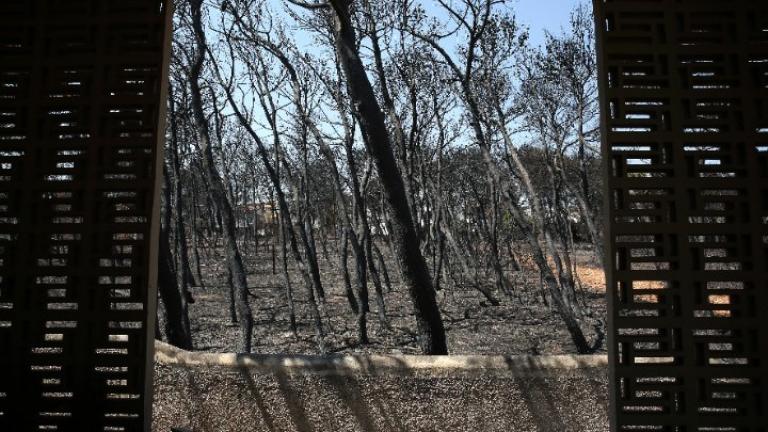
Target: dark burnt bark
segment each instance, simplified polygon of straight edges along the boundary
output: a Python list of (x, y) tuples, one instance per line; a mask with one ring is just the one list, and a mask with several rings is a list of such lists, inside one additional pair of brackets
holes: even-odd
[(227, 196), (225, 185), (216, 166), (211, 145), (211, 139), (208, 121), (204, 112), (200, 82), (202, 69), (207, 49), (204, 30), (202, 24), (202, 0), (190, 0), (192, 25), (195, 36), (195, 56), (190, 69), (189, 80), (193, 118), (195, 124), (198, 144), (202, 153), (202, 161), (204, 169), (204, 173), (208, 180), (211, 197), (219, 211), (220, 224), (224, 240), (224, 247), (226, 259), (235, 289), (238, 316), (241, 330), (237, 350), (244, 353), (250, 352), (252, 344), (253, 318), (248, 299), (248, 289), (245, 270), (240, 252), (236, 240), (236, 224), (232, 206)]
[(281, 266), (286, 296), (286, 301), (288, 309), (290, 329), (295, 337), (297, 336), (297, 329), (295, 307), (293, 297), (293, 290), (288, 269), (288, 253), (286, 241), (286, 232), (285, 223), (282, 217), (280, 217), (279, 222), (280, 241), (281, 249)]
[(174, 224), (177, 256), (177, 261), (180, 270), (178, 273), (179, 285), (183, 290), (186, 300), (190, 304), (194, 303), (194, 299), (189, 289), (190, 285), (201, 286), (191, 271), (184, 220), (181, 173), (179, 156), (178, 117), (173, 90), (173, 86), (169, 86), (169, 111), (171, 138), (167, 145), (170, 161), (170, 181), (173, 191), (169, 198), (171, 200), (170, 207), (175, 210)]
[(189, 350), (193, 349), (191, 334), (188, 315), (183, 305), (184, 300), (178, 289), (176, 273), (172, 263), (173, 259), (171, 253), (168, 233), (165, 228), (161, 228), (159, 251), (158, 276), (158, 289), (166, 314), (164, 322), (164, 335), (168, 343), (183, 349)]
[(392, 292), (392, 286), (388, 270), (382, 253), (376, 243), (372, 241), (372, 246), (373, 250), (376, 255), (379, 270), (383, 278), (384, 284), (386, 288), (386, 292)]
[(383, 185), (388, 204), (393, 214), (392, 222), (393, 230), (390, 234), (402, 264), (404, 280), (413, 302), (421, 349), (426, 354), (447, 354), (445, 331), (427, 266), (420, 249), (403, 181), (392, 151), (390, 138), (383, 114), (356, 48), (356, 38), (351, 19), (348, 0), (331, 0), (335, 12), (336, 22), (334, 32), (337, 52), (347, 81), (350, 96), (353, 102), (367, 150), (375, 161), (380, 178)]
[[(229, 105), (238, 121), (256, 145), (259, 157), (273, 186), (279, 211), (282, 227), (282, 231), (287, 248), (297, 265), (301, 274), (310, 300), (312, 317), (316, 333), (316, 338), (319, 350), (325, 352), (324, 338), (325, 334), (320, 313), (312, 276), (299, 249), (296, 231), (302, 232), (304, 228), (300, 221), (294, 225), (287, 199), (281, 185), (281, 175), (279, 169), (283, 160), (280, 151), (279, 132), (275, 123), (274, 113), (269, 113), (265, 105), (265, 111), (268, 115), (268, 120), (272, 128), (275, 141), (274, 151), (276, 161), (274, 165), (270, 160), (270, 155), (266, 147), (234, 99), (231, 89), (222, 77), (218, 67), (214, 61), (214, 73), (226, 94)], [(293, 182), (287, 163), (282, 163), (286, 170), (285, 174), (289, 182)]]
[(231, 271), (227, 270), (227, 281), (226, 279), (228, 293), (229, 305), (229, 310), (230, 322), (235, 325), (238, 321), (237, 316), (236, 295), (235, 292), (235, 288)]
[(159, 259), (158, 280), (160, 296), (166, 309), (165, 332), (168, 342), (181, 348), (192, 349), (192, 342), (187, 299), (182, 293), (183, 289), (179, 282), (179, 278), (172, 253), (169, 229), (172, 225), (171, 192), (167, 164), (163, 163), (163, 179), (162, 220), (159, 241)]
[[(192, 193), (192, 205), (191, 226), (190, 228), (191, 236), (190, 240), (192, 244), (191, 251), (195, 272), (195, 284), (199, 287), (204, 287), (204, 281), (202, 275), (199, 247), (199, 235), (197, 197), (197, 193)], [(193, 181), (192, 190), (196, 191), (195, 181), (193, 176)]]
[(340, 266), (342, 273), (343, 280), (345, 288), (345, 294), (350, 305), (351, 310), (356, 314), (358, 313), (358, 309), (359, 307), (353, 290), (351, 284), (351, 280), (348, 267), (348, 251), (349, 239), (348, 229), (344, 227), (340, 247)]

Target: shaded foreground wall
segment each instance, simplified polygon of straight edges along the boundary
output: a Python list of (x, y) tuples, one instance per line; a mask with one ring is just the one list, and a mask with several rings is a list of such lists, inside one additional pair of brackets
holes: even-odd
[(269, 431), (397, 431), (484, 431), (554, 431), (608, 431), (606, 358), (602, 356), (542, 356), (538, 357), (462, 356), (432, 357), (406, 356), (340, 356), (323, 358), (312, 356), (238, 356), (234, 354), (210, 354), (183, 352), (158, 341), (155, 372), (154, 432), (173, 430), (202, 432)]
[(0, 432), (140, 432), (149, 430), (150, 384), (147, 372), (151, 371), (157, 276), (160, 190), (168, 62), (171, 43), (171, 0), (92, 1), (88, 0), (0, 0)]
[(768, 0), (594, 0), (598, 49), (606, 194), (607, 284), (613, 408), (616, 431), (768, 432), (768, 313), (768, 132)]

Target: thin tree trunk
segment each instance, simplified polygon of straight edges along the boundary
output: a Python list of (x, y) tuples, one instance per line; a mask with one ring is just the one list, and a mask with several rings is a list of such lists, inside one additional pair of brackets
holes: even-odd
[(348, 267), (348, 248), (349, 238), (348, 231), (345, 227), (343, 230), (340, 248), (340, 266), (345, 288), (345, 294), (350, 305), (352, 311), (357, 315), (359, 307), (356, 300), (354, 292), (351, 285), (351, 280)]
[(195, 284), (199, 287), (204, 287), (204, 281), (202, 276), (201, 263), (199, 249), (199, 230), (198, 219), (197, 196), (196, 189), (194, 185), (194, 181), (193, 179), (192, 198), (192, 212), (191, 235), (192, 249), (191, 247), (192, 256), (195, 266)]
[(376, 243), (372, 241), (372, 247), (376, 255), (381, 275), (383, 276), (384, 283), (388, 292), (392, 292), (392, 286), (388, 270), (382, 253)]
[(182, 185), (180, 163), (178, 153), (178, 127), (177, 118), (178, 114), (176, 113), (173, 86), (169, 86), (169, 111), (171, 135), (168, 151), (170, 154), (171, 163), (170, 165), (173, 183), (173, 193), (170, 197), (171, 200), (170, 209), (175, 209), (175, 239), (178, 252), (179, 284), (184, 293), (186, 301), (191, 304), (194, 303), (194, 299), (189, 289), (191, 284), (200, 285), (195, 283), (193, 274), (190, 267), (188, 249), (183, 214)]
[(364, 238), (365, 253), (369, 274), (374, 286), (375, 297), (377, 305), (377, 311), (380, 322), (383, 328), (389, 330), (390, 326), (386, 314), (386, 309), (382, 286), (379, 273), (375, 266), (371, 243), (372, 243), (370, 232), (367, 232)]
[(190, 68), (189, 80), (190, 84), (191, 102), (197, 137), (203, 156), (203, 162), (205, 173), (209, 181), (211, 197), (218, 207), (221, 220), (221, 228), (223, 232), (225, 253), (235, 289), (238, 316), (241, 329), (240, 339), (237, 348), (238, 352), (247, 353), (251, 352), (253, 327), (253, 317), (249, 306), (248, 289), (245, 270), (236, 240), (236, 224), (231, 204), (227, 196), (225, 185), (216, 167), (212, 151), (208, 121), (204, 112), (200, 84), (200, 76), (207, 49), (202, 22), (202, 0), (190, 0), (192, 23), (196, 43), (194, 60)]
[(297, 329), (295, 309), (291, 282), (288, 270), (288, 254), (287, 250), (285, 228), (282, 216), (280, 216), (279, 224), (280, 230), (281, 260), (282, 275), (283, 275), (289, 319), (290, 328), (295, 338), (297, 335)]
[(237, 315), (236, 299), (235, 288), (233, 280), (232, 272), (227, 267), (227, 281), (226, 279), (229, 301), (229, 310), (230, 322), (235, 325), (238, 322)]
[(178, 289), (177, 278), (172, 263), (173, 259), (171, 255), (169, 237), (166, 229), (161, 227), (159, 251), (158, 286), (160, 296), (166, 312), (164, 333), (169, 344), (188, 350), (193, 349), (191, 333), (188, 315), (184, 307), (184, 300)]
[[(472, 255), (465, 252), (465, 251), (459, 244), (455, 237), (452, 229), (450, 226), (450, 219), (447, 214), (444, 218), (445, 223), (442, 224), (443, 228), (443, 234), (449, 246), (453, 249), (454, 255), (458, 261), (466, 279), (472, 270), (466, 259), (471, 259), (473, 263), (472, 267), (476, 270), (479, 266)], [(472, 287), (479, 291), (492, 305), (496, 306), (500, 304), (499, 300), (494, 297), (490, 290), (481, 283), (478, 278), (473, 277)]]
[[(262, 162), (273, 185), (277, 200), (286, 238), (290, 252), (294, 259), (304, 280), (311, 306), (311, 311), (316, 331), (316, 338), (319, 350), (325, 352), (324, 338), (325, 334), (315, 292), (313, 278), (299, 251), (298, 242), (295, 231), (304, 231), (301, 221), (297, 222), (295, 228), (285, 194), (281, 187), (280, 173), (279, 169), (281, 164), (286, 167), (286, 176), (290, 183), (296, 184), (291, 181), (291, 174), (286, 163), (280, 152), (279, 131), (274, 117), (267, 116), (273, 131), (275, 143), (274, 147), (276, 162), (274, 167), (269, 158), (269, 154), (264, 144), (234, 100), (231, 88), (227, 86), (227, 81), (222, 78), (218, 66), (214, 63), (214, 72), (226, 93), (230, 106), (240, 124), (257, 145), (258, 155)], [(267, 109), (265, 104), (265, 113)]]

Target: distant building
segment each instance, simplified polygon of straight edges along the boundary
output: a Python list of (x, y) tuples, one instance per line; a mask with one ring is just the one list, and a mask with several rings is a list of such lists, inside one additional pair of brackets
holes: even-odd
[(269, 202), (260, 202), (256, 203), (246, 203), (235, 206), (236, 220), (236, 228), (239, 230), (256, 230), (256, 234), (260, 236), (270, 235), (276, 233), (279, 222), (279, 209)]

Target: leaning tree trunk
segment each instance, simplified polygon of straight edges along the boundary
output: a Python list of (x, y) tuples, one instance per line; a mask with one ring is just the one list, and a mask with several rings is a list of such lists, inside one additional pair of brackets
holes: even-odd
[(166, 310), (165, 331), (168, 342), (183, 349), (192, 349), (192, 342), (190, 324), (188, 314), (188, 305), (187, 298), (181, 294), (180, 288), (183, 289), (179, 283), (170, 244), (171, 210), (170, 206), (171, 198), (167, 164), (163, 164), (163, 182), (164, 180), (162, 207), (162, 219), (159, 243), (159, 265), (158, 280), (160, 295)]
[(379, 248), (374, 241), (371, 241), (373, 251), (376, 255), (377, 260), (380, 272), (383, 278), (384, 284), (388, 293), (392, 291), (392, 286), (388, 270), (382, 253)]
[(344, 284), (346, 297), (353, 313), (358, 314), (358, 304), (353, 290), (351, 284), (351, 279), (348, 267), (348, 256), (349, 234), (349, 229), (345, 226), (342, 230), (342, 237), (340, 245), (339, 258), (339, 262)]
[(390, 207), (393, 214), (393, 231), (391, 235), (403, 268), (403, 276), (413, 302), (422, 351), (426, 354), (447, 354), (447, 348), (444, 327), (427, 265), (421, 253), (403, 181), (392, 151), (390, 138), (383, 114), (357, 51), (356, 37), (350, 16), (350, 0), (330, 0), (335, 12), (335, 22), (334, 35), (336, 47), (349, 89), (349, 93), (355, 107), (366, 147), (374, 160)]
[(192, 259), (195, 265), (194, 268), (195, 269), (194, 278), (196, 286), (202, 288), (204, 287), (204, 283), (202, 275), (200, 254), (199, 251), (199, 228), (198, 224), (197, 191), (195, 184), (194, 175), (192, 179), (193, 185), (191, 190), (192, 200), (191, 205), (192, 209), (191, 213), (191, 226), (190, 228), (191, 236), (190, 240), (192, 244), (191, 250), (192, 254)]
[(380, 323), (384, 329), (390, 330), (391, 328), (386, 315), (386, 308), (381, 280), (379, 272), (374, 262), (374, 258), (372, 250), (372, 237), (369, 230), (365, 235), (363, 240), (364, 250), (368, 267), (368, 272), (374, 285), (374, 289), (377, 306), (377, 311)]
[(170, 197), (171, 203), (170, 207), (175, 209), (175, 236), (178, 255), (177, 259), (179, 271), (177, 276), (179, 279), (180, 286), (184, 291), (185, 298), (188, 303), (194, 303), (194, 299), (189, 289), (190, 285), (201, 286), (195, 279), (190, 266), (186, 233), (183, 216), (182, 182), (179, 155), (178, 119), (173, 90), (173, 86), (169, 86), (169, 110), (171, 139), (168, 143), (168, 152), (171, 160), (170, 171), (173, 188), (173, 193)]
[(240, 339), (237, 348), (239, 352), (247, 353), (251, 351), (253, 326), (253, 318), (248, 301), (248, 290), (245, 270), (236, 240), (236, 231), (235, 220), (232, 207), (227, 195), (224, 183), (215, 164), (211, 144), (208, 121), (203, 109), (202, 94), (200, 86), (200, 76), (206, 53), (205, 33), (202, 24), (202, 0), (190, 0), (192, 21), (196, 44), (195, 49), (195, 57), (190, 69), (190, 77), (191, 103), (197, 138), (203, 154), (203, 162), (204, 170), (209, 182), (211, 197), (219, 210), (226, 257), (235, 288), (238, 316), (241, 329)]
[[(458, 242), (455, 237), (453, 229), (451, 225), (452, 221), (450, 217), (449, 209), (443, 208), (445, 222), (442, 226), (442, 233), (446, 241), (453, 251), (457, 261), (465, 277), (471, 277), (471, 268), (477, 269), (479, 265), (474, 257), (471, 253), (467, 253), (463, 247)], [(495, 298), (489, 288), (483, 285), (477, 278), (473, 278), (471, 285), (474, 289), (478, 290), (492, 305), (497, 306), (501, 303)], [(472, 260), (472, 266), (467, 262), (467, 258)]]
[(297, 328), (295, 308), (293, 297), (293, 290), (289, 274), (288, 265), (288, 248), (286, 242), (286, 230), (284, 218), (280, 214), (278, 223), (280, 232), (279, 234), (279, 238), (281, 249), (281, 267), (284, 283), (289, 319), (290, 329), (295, 338), (298, 335)]
[(193, 349), (189, 320), (186, 308), (184, 306), (184, 300), (178, 289), (176, 273), (173, 264), (167, 230), (161, 227), (158, 270), (158, 286), (160, 295), (166, 314), (164, 333), (169, 344), (188, 350)]

